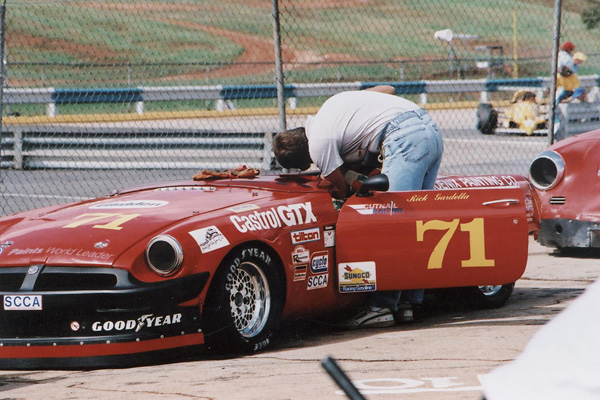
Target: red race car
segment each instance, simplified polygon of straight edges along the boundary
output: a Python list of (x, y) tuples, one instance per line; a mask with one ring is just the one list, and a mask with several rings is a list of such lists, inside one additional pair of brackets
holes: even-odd
[(0, 313), (0, 368), (94, 367), (143, 363), (184, 354), (204, 345), (256, 352), (269, 344), (273, 331), (281, 321), (326, 314), (365, 302), (366, 293), (378, 290), (458, 287), (486, 308), (503, 305), (525, 268), (528, 252), (528, 234), (537, 227), (529, 181), (518, 176), (440, 177), (435, 191), (387, 192), (387, 178), (380, 174), (367, 179), (358, 193), (341, 205), (316, 186), (316, 176), (299, 174), (245, 179), (190, 180), (136, 188), (94, 200), (40, 209), (0, 218), (0, 293), (4, 305)]
[(600, 177), (600, 129), (584, 134), (578, 135), (559, 141), (537, 156), (530, 165), (530, 180), (535, 189), (536, 200), (539, 204), (540, 220), (540, 228), (537, 239), (540, 244), (563, 250), (591, 248), (600, 248), (600, 206), (598, 202), (598, 181)]

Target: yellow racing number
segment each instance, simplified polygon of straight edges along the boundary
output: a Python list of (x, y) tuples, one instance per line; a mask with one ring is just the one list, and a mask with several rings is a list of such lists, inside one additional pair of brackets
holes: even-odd
[(111, 219), (110, 221), (104, 224), (94, 225), (93, 228), (105, 229), (114, 230), (120, 230), (123, 228), (121, 225), (137, 217), (142, 214), (131, 214), (109, 213), (85, 213), (74, 218), (78, 220), (64, 226), (64, 228), (73, 228), (89, 223), (105, 219)]
[(461, 260), (461, 267), (493, 267), (496, 262), (492, 259), (486, 259), (485, 252), (484, 218), (474, 218), (471, 222), (465, 223), (459, 223), (459, 219), (454, 219), (450, 222), (438, 220), (425, 221), (416, 221), (417, 241), (424, 241), (424, 235), (426, 231), (431, 230), (445, 231), (442, 237), (435, 246), (429, 258), (427, 269), (438, 269), (442, 268), (443, 259), (451, 239), (459, 227), (461, 232), (468, 232), (469, 238), (470, 258), (466, 260)]

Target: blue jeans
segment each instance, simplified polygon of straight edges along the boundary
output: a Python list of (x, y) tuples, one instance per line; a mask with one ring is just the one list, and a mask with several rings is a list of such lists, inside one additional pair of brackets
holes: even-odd
[[(443, 144), (441, 134), (436, 124), (422, 108), (414, 112), (404, 113), (398, 116), (387, 125), (384, 131), (384, 139), (382, 147), (384, 157), (382, 173), (388, 176), (390, 183), (389, 191), (404, 191), (433, 189), (443, 154)], [(375, 292), (370, 304), (376, 307), (388, 307), (396, 310), (401, 299), (402, 291), (381, 291)], [(407, 290), (404, 295), (406, 301), (415, 304), (423, 303), (424, 290), (418, 289), (416, 290)]]

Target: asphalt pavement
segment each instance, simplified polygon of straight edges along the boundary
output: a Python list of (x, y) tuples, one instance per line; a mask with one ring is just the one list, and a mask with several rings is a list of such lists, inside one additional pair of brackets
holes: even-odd
[(320, 364), (325, 357), (333, 356), (366, 399), (477, 400), (481, 398), (481, 378), (495, 368), (514, 359), (519, 354), (535, 332), (564, 309), (596, 279), (600, 273), (599, 252), (566, 256), (539, 245), (530, 238), (529, 262), (524, 275), (517, 283), (513, 295), (503, 308), (485, 311), (448, 308), (428, 299), (428, 315), (423, 321), (386, 328), (350, 331), (331, 327), (318, 321), (303, 321), (286, 326), (275, 343), (266, 351), (254, 355), (235, 358), (195, 357), (167, 364), (134, 368), (84, 371), (0, 371), (0, 399), (146, 399), (340, 399), (347, 398)]

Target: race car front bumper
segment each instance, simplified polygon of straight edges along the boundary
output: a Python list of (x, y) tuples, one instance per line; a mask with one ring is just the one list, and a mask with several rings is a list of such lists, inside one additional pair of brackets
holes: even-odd
[(143, 364), (186, 354), (191, 347), (204, 344), (204, 335), (201, 329), (199, 297), (208, 280), (209, 272), (153, 283), (139, 282), (127, 271), (110, 268), (89, 268), (32, 266), (0, 269), (0, 294), (4, 304), (0, 312), (0, 368), (7, 369), (36, 368), (94, 368)]
[(539, 243), (545, 246), (559, 248), (600, 248), (600, 223), (570, 219), (542, 219), (541, 221), (537, 239)]

